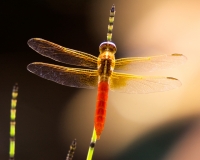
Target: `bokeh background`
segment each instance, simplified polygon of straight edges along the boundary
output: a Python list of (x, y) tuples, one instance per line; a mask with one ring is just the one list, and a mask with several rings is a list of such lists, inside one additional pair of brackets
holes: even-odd
[(181, 87), (171, 91), (158, 93), (139, 95), (122, 94), (110, 92), (108, 106), (107, 119), (104, 131), (96, 146), (93, 160), (196, 160), (200, 159), (200, 84), (200, 0), (128, 0), (124, 1), (120, 0), (83, 1), (79, 0), (40, 0), (18, 1), (10, 0), (1, 2), (0, 13), (1, 20), (0, 31), (0, 131), (0, 160), (8, 160), (9, 140), (9, 126), (10, 104), (12, 87), (16, 81), (20, 84), (17, 111), (16, 148), (16, 160), (64, 160), (72, 140), (77, 137), (78, 146), (75, 155), (74, 160), (86, 159), (88, 148), (92, 134), (96, 95), (96, 90), (88, 90), (66, 87), (46, 80), (36, 76), (27, 71), (26, 67), (29, 63), (37, 61), (64, 65), (39, 55), (28, 47), (27, 40), (34, 37), (42, 38), (66, 47), (90, 53), (97, 56), (99, 44), (106, 40), (109, 11), (113, 3), (116, 5), (116, 16), (114, 26), (113, 40), (118, 47), (117, 57), (149, 56), (176, 53), (184, 54), (187, 58), (187, 62), (175, 68), (149, 73), (140, 73), (143, 74), (160, 75), (178, 78), (182, 83)]

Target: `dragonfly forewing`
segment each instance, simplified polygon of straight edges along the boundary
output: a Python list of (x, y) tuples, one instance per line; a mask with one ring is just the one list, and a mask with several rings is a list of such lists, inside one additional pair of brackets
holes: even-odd
[(123, 70), (130, 71), (134, 73), (149, 72), (157, 70), (165, 69), (170, 68), (176, 67), (175, 66), (183, 63), (186, 61), (186, 57), (184, 55), (175, 53), (173, 54), (167, 55), (163, 55), (148, 57), (136, 57), (126, 58), (116, 59), (115, 65), (115, 69), (118, 70)]
[(170, 77), (154, 76), (140, 76), (128, 74), (113, 72), (113, 73), (110, 80), (110, 89), (113, 91), (117, 91), (127, 93), (138, 93), (142, 94), (156, 92), (161, 92), (166, 91), (177, 88), (177, 87), (181, 86), (181, 82), (178, 79)]
[(35, 62), (30, 64), (29, 64), (27, 68), (29, 71), (45, 79), (53, 81), (62, 85), (73, 87), (84, 88), (92, 89), (97, 87), (98, 83), (98, 77), (97, 70), (84, 69), (72, 68), (59, 66), (46, 63), (39, 62)]
[(28, 45), (34, 50), (40, 54), (44, 56), (48, 57), (52, 59), (63, 63), (72, 65), (85, 67), (97, 69), (97, 57), (94, 56), (90, 54), (88, 54), (84, 52), (79, 51), (67, 48), (61, 46), (46, 40), (39, 38), (33, 38), (28, 41)]

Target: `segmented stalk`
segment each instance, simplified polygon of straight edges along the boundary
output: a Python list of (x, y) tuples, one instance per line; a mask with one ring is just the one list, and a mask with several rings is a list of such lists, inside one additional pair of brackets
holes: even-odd
[(111, 9), (110, 12), (109, 20), (108, 29), (107, 37), (107, 41), (112, 41), (112, 34), (114, 21), (115, 13), (115, 5), (113, 4)]
[(75, 138), (72, 142), (72, 145), (71, 143), (70, 148), (67, 155), (66, 160), (72, 160), (73, 158), (73, 157), (76, 147), (77, 143)]
[(17, 104), (18, 88), (18, 84), (16, 83), (13, 88), (12, 95), (11, 103), (10, 118), (10, 142), (9, 157), (10, 157), (9, 160), (14, 160), (15, 152), (15, 133), (16, 117), (16, 108)]
[(97, 137), (96, 134), (95, 127), (94, 127), (92, 136), (91, 141), (88, 152), (87, 157), (87, 159), (85, 160), (92, 160), (93, 155), (95, 146), (96, 144)]

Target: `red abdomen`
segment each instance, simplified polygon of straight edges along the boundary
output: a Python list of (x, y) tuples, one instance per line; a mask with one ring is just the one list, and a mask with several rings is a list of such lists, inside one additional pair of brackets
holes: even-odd
[(99, 82), (98, 86), (97, 99), (96, 107), (95, 118), (95, 128), (97, 136), (97, 139), (100, 139), (100, 136), (103, 130), (105, 122), (106, 116), (106, 111), (108, 96), (109, 85), (107, 81), (101, 81), (103, 82)]

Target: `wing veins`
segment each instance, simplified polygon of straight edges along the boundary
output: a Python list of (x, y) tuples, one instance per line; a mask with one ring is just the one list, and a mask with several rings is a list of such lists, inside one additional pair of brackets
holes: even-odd
[(92, 68), (97, 68), (97, 57), (94, 56), (90, 54), (88, 54), (84, 52), (79, 51), (67, 48), (61, 46), (46, 40), (39, 38), (33, 38), (28, 41), (28, 45), (34, 50), (40, 54), (44, 56), (63, 63), (72, 65), (85, 67)]
[(179, 80), (175, 78), (170, 77), (154, 76), (140, 76), (128, 74), (114, 72), (110, 80), (110, 86), (111, 90), (116, 91), (130, 93), (145, 93), (160, 92), (170, 90), (179, 87), (181, 84)]
[(91, 88), (96, 88), (98, 84), (98, 75), (97, 70), (85, 69), (74, 68), (66, 67), (39, 62), (36, 62), (29, 64), (27, 67), (29, 71), (45, 79), (53, 81), (62, 85), (73, 87), (84, 88), (93, 89)]
[(184, 63), (186, 61), (186, 57), (184, 55), (175, 53), (177, 54), (166, 55), (162, 55), (149, 57), (134, 57), (126, 58), (116, 59), (115, 68), (117, 70), (123, 70), (130, 71), (135, 73), (142, 72), (147, 72), (151, 71), (164, 69), (168, 68), (172, 68), (176, 66), (177, 65)]

